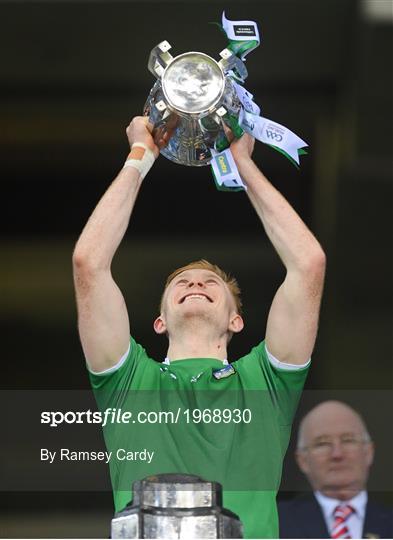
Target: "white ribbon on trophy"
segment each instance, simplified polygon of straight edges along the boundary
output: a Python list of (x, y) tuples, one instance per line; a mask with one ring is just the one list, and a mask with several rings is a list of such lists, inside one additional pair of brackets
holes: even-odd
[(211, 149), (212, 157), (211, 164), (217, 188), (221, 190), (229, 190), (233, 191), (246, 190), (247, 188), (240, 175), (230, 149), (228, 148), (221, 152)]
[[(308, 147), (307, 143), (286, 127), (276, 122), (260, 116), (260, 108), (253, 100), (253, 95), (239, 83), (239, 77), (234, 74), (231, 82), (236, 91), (237, 95), (242, 106), (239, 114), (238, 123), (243, 130), (261, 142), (269, 145), (282, 153), (299, 165), (299, 155), (305, 153), (304, 147)], [(244, 60), (245, 56), (259, 45), (260, 39), (257, 24), (253, 21), (229, 21), (223, 11), (222, 20), (222, 26), (230, 42), (228, 47)], [(211, 163), (218, 188), (237, 189), (246, 189), (229, 149), (227, 149), (220, 153), (212, 153), (214, 157)], [(230, 164), (230, 173), (227, 179), (220, 168), (220, 164)]]
[(242, 86), (235, 81), (231, 81), (236, 91), (240, 101), (242, 104), (245, 110), (255, 115), (260, 115), (260, 108), (253, 100), (253, 95)]
[(269, 144), (282, 150), (287, 154), (299, 165), (299, 150), (304, 147), (308, 147), (307, 143), (286, 127), (276, 122), (249, 112), (243, 108), (239, 118), (239, 122), (242, 128), (262, 143)]

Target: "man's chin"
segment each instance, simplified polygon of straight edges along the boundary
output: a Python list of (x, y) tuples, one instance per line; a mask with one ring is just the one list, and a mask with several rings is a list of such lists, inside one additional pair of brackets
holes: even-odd
[(358, 483), (353, 477), (349, 476), (330, 477), (321, 491), (329, 496), (338, 496), (340, 493), (346, 497), (344, 498), (350, 498), (359, 491)]
[(212, 315), (210, 311), (204, 306), (191, 306), (189, 307), (183, 311), (182, 316), (184, 319), (194, 319), (199, 320), (197, 319), (208, 321), (212, 320)]

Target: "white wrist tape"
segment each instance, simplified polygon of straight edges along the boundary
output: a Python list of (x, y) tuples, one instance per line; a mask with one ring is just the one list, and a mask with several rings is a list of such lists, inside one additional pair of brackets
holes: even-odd
[(143, 143), (136, 142), (132, 145), (131, 150), (135, 147), (139, 147), (144, 149), (145, 151), (142, 159), (139, 160), (131, 158), (126, 160), (124, 167), (133, 167), (138, 170), (140, 174), (142, 179), (144, 178), (152, 166), (155, 161), (154, 153)]

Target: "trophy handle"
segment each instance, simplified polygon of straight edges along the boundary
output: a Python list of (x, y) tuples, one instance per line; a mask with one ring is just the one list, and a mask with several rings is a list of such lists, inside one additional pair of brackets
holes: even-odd
[(144, 115), (149, 117), (149, 121), (153, 126), (152, 134), (155, 144), (161, 149), (167, 146), (168, 142), (178, 126), (179, 120), (179, 116), (175, 113), (168, 110), (162, 100), (155, 104), (148, 101), (143, 112)]
[(166, 147), (170, 139), (176, 130), (179, 122), (179, 116), (172, 112), (167, 116), (157, 123), (154, 126), (152, 134), (155, 144), (161, 149)]
[(227, 48), (220, 52), (221, 59), (218, 63), (225, 74), (232, 70), (237, 74), (240, 79), (244, 81), (248, 76), (248, 72), (246, 67), (243, 61), (234, 54), (230, 49)]
[(172, 55), (168, 52), (171, 48), (171, 45), (167, 41), (163, 41), (155, 47), (151, 51), (148, 63), (148, 67), (149, 71), (159, 79), (160, 79), (166, 67), (171, 63), (173, 59)]

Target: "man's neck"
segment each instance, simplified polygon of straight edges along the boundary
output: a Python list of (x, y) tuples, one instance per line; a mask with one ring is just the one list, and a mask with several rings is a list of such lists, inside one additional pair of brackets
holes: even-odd
[(202, 333), (200, 332), (191, 331), (189, 332), (184, 332), (175, 336), (170, 336), (167, 356), (171, 362), (172, 361), (189, 358), (215, 358), (221, 360), (227, 359), (227, 337), (226, 335), (219, 337), (212, 337), (208, 331)]

